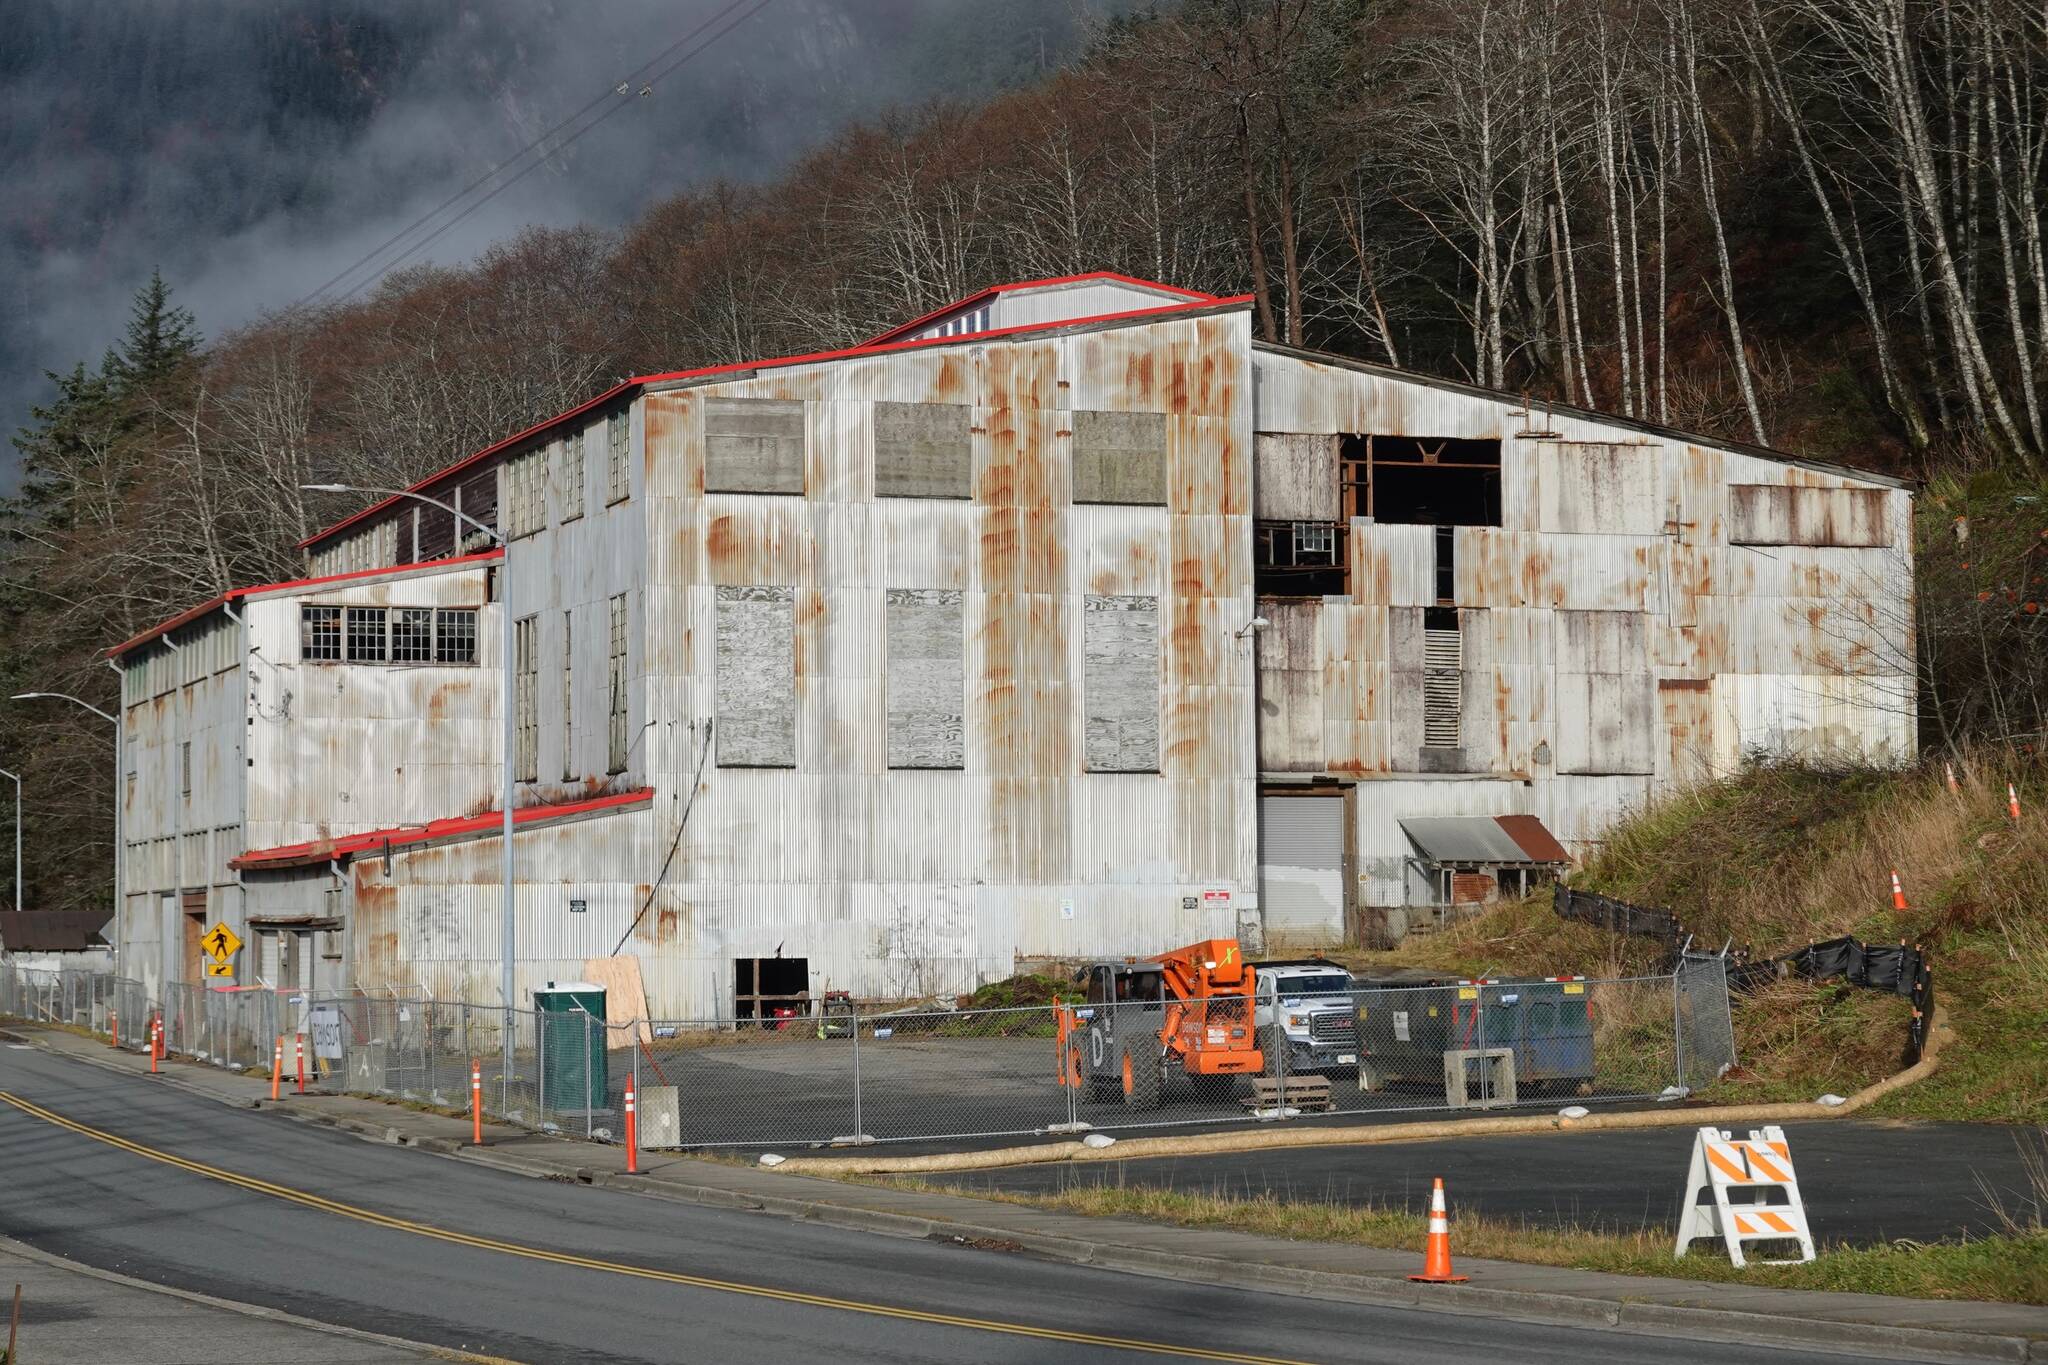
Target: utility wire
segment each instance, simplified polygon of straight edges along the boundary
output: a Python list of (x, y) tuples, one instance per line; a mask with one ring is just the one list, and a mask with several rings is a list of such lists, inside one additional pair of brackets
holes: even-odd
[[(609, 88), (563, 119), (290, 305), (288, 313), (314, 301), (527, 156), (541, 149), (542, 154), (502, 190), (545, 162), (546, 154), (571, 144), (629, 102), (631, 87), (661, 62), (751, 1), (732, 0), (723, 8), (633, 70), (614, 87)], [(495, 196), (495, 192), (413, 246), (401, 258), (374, 270), (368, 278), (334, 301), (345, 301), (425, 247)], [(680, 61), (645, 80), (643, 88), (651, 86), (763, 7), (769, 0), (752, 0), (752, 8)], [(608, 99), (619, 100), (605, 114), (551, 150), (544, 145)]]

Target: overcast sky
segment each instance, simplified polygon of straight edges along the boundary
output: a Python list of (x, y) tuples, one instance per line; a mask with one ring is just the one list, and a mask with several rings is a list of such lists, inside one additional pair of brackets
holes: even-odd
[[(646, 203), (711, 177), (767, 175), (857, 116), (936, 97), (977, 98), (1069, 56), (1089, 16), (1123, 0), (765, 0), (664, 0), (12, 0), (0, 39), (0, 385), (0, 423), (10, 435), (49, 390), (41, 372), (93, 361), (118, 338), (130, 296), (158, 265), (209, 338), (292, 303), (593, 98), (626, 106), (436, 241), (413, 260), (462, 261), (526, 224), (618, 226)], [(609, 92), (678, 39), (689, 39), (660, 65), (691, 55), (644, 95)], [(8, 447), (0, 483), (15, 483), (15, 453)]]

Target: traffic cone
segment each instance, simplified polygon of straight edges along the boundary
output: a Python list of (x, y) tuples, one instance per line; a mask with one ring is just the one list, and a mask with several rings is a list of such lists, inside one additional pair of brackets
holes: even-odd
[(2010, 817), (2016, 824), (2021, 818), (2021, 808), (2015, 785), (2009, 781), (2008, 786), (2008, 808)]
[(1894, 868), (1891, 872), (1892, 896), (1894, 909), (1898, 911), (1905, 911), (1909, 909), (1898, 871)]
[(1960, 790), (1954, 768), (1952, 763), (1944, 763), (1944, 769), (1947, 788), (1951, 794), (1959, 794)]
[(1450, 1283), (1465, 1282), (1469, 1277), (1454, 1274), (1449, 1242), (1448, 1225), (1443, 1182), (1440, 1177), (1435, 1179), (1432, 1195), (1424, 1269), (1422, 1273), (1409, 1276), (1410, 1281), (1434, 1283)]

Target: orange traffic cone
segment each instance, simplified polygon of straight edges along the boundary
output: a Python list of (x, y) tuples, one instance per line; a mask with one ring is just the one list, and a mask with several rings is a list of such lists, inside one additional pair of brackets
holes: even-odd
[(1895, 910), (1904, 911), (1909, 908), (1899, 875), (1895, 868), (1891, 872), (1892, 897)]
[(2021, 808), (2015, 785), (2009, 781), (2008, 786), (2008, 809), (2010, 817), (2016, 824), (2021, 818)]
[(1443, 1182), (1440, 1177), (1435, 1179), (1432, 1195), (1424, 1269), (1422, 1273), (1409, 1276), (1410, 1281), (1436, 1283), (1464, 1282), (1469, 1278), (1454, 1273), (1450, 1250), (1446, 1207)]

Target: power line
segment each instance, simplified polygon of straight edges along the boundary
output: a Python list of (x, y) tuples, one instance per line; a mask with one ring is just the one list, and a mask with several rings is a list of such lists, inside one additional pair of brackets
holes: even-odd
[[(731, 0), (724, 8), (670, 44), (624, 77), (619, 84), (604, 91), (409, 224), (290, 305), (285, 311), (293, 311), (315, 300), (516, 163), (539, 149), (564, 129), (579, 120), (609, 98), (630, 97), (631, 87), (661, 62), (750, 1)], [(369, 283), (396, 268), (402, 259), (372, 272)], [(415, 245), (424, 246), (445, 231), (445, 227)], [(673, 70), (672, 66), (647, 82), (648, 87)], [(344, 301), (364, 287), (360, 284), (336, 301)], [(537, 159), (527, 170), (539, 166), (545, 157)], [(709, 42), (731, 30), (729, 25)], [(756, 11), (767, 1), (762, 0), (753, 6)], [(592, 128), (604, 121), (600, 118), (588, 127)], [(614, 112), (624, 104), (614, 104)], [(574, 141), (574, 136), (561, 146)]]

